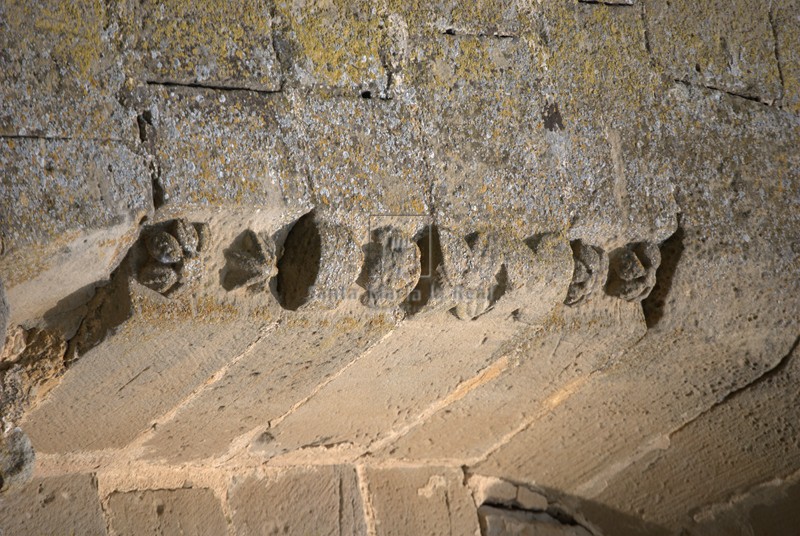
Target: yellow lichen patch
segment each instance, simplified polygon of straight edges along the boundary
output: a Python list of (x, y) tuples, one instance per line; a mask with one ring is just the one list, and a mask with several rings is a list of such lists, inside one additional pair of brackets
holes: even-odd
[(221, 3), (210, 0), (191, 2), (180, 0), (147, 0), (139, 9), (142, 29), (139, 44), (147, 70), (156, 78), (182, 82), (196, 82), (226, 85), (251, 86), (258, 89), (278, 89), (280, 81), (279, 69), (272, 47), (272, 28), (269, 7), (266, 3), (237, 1)]
[(34, 29), (26, 35), (30, 37), (48, 35), (60, 44), (54, 50), (54, 54), (60, 64), (73, 69), (80, 78), (88, 79), (103, 50), (101, 36), (102, 26), (105, 19), (104, 3), (96, 0), (89, 0), (80, 2), (55, 2), (51, 5), (44, 5), (36, 9), (28, 3), (18, 11), (19, 7), (8, 10), (12, 15), (9, 19), (13, 26), (19, 24), (18, 31), (32, 24)]
[(215, 323), (231, 321), (242, 317), (242, 311), (233, 304), (221, 302), (209, 296), (201, 296), (196, 298), (191, 295), (176, 296), (169, 299), (138, 293), (133, 296), (134, 309), (141, 318), (151, 322), (180, 321), (200, 321), (208, 323)]
[(370, 2), (354, 2), (347, 0), (328, 0), (321, 2), (277, 2), (275, 11), (286, 23), (288, 35), (298, 46), (294, 60), (300, 69), (309, 73), (315, 83), (322, 86), (335, 87), (358, 85), (374, 80), (383, 73), (380, 58), (380, 17)]

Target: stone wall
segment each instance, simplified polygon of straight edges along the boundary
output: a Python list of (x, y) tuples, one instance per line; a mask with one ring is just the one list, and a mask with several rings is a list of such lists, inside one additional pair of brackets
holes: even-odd
[(800, 9), (796, 0), (748, 1), (558, 0), (207, 2), (8, 0), (0, 6), (0, 325), (0, 406), (2, 413), (0, 532), (173, 533), (504, 534), (712, 534), (738, 522), (764, 527), (763, 508), (787, 518), (781, 496), (795, 493), (800, 453), (795, 427), (800, 301)]

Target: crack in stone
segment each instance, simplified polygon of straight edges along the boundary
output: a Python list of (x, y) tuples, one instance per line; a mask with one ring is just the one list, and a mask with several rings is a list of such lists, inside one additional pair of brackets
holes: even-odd
[(497, 40), (508, 39), (512, 40), (520, 38), (517, 34), (511, 34), (499, 33), (459, 31), (453, 28), (448, 28), (442, 32), (442, 35), (453, 37), (469, 37), (493, 39), (499, 39)]
[(730, 96), (758, 103), (767, 106), (773, 106), (774, 102), (765, 101), (758, 97), (735, 92), (717, 87), (708, 85), (694, 83), (686, 80), (675, 78), (673, 82), (689, 87), (694, 87), (713, 91), (729, 95)]
[(780, 94), (776, 102), (780, 105), (785, 93), (785, 84), (780, 55), (777, 30), (774, 18), (773, 7), (773, 2), (770, 2), (768, 13), (769, 21), (773, 37), (774, 47), (774, 53), (776, 61), (781, 89)]
[(602, 5), (610, 7), (633, 7), (634, 5), (633, 0), (616, 0), (618, 1), (610, 0), (579, 0), (579, 3), (599, 5)]
[(283, 82), (278, 90), (264, 90), (241, 86), (224, 86), (211, 84), (189, 83), (176, 82), (172, 81), (148, 80), (145, 82), (149, 86), (158, 86), (168, 88), (188, 88), (201, 89), (226, 92), (248, 92), (267, 95), (281, 93), (283, 90)]
[(668, 434), (670, 439), (675, 435), (693, 423), (708, 414), (716, 408), (723, 405), (742, 393), (778, 374), (785, 369), (800, 344), (800, 335), (798, 335), (787, 353), (779, 360), (777, 364), (746, 384), (732, 390), (719, 400), (693, 418)]
[(18, 139), (43, 140), (52, 141), (86, 141), (106, 143), (108, 142), (117, 143), (124, 143), (125, 140), (114, 138), (75, 137), (71, 136), (55, 136), (36, 134), (0, 134), (0, 139), (7, 139), (11, 140)]

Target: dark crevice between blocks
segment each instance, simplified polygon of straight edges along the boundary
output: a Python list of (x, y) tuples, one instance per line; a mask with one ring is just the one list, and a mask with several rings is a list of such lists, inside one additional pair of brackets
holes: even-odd
[(439, 268), (443, 260), (439, 234), (436, 226), (427, 226), (416, 241), (420, 251), (421, 274), (416, 286), (405, 300), (403, 307), (408, 315), (412, 315), (418, 312), (426, 306), (441, 288), (440, 272)]
[(661, 263), (656, 272), (656, 284), (648, 297), (641, 302), (647, 327), (652, 328), (658, 324), (664, 315), (664, 308), (670, 293), (675, 272), (683, 253), (685, 247), (683, 242), (685, 235), (679, 219), (678, 229), (660, 246), (661, 256)]
[(312, 212), (303, 216), (296, 222), (287, 235), (283, 248), (283, 254), (278, 261), (277, 290), (280, 300), (281, 306), (289, 310), (296, 310), (308, 301), (312, 288), (320, 271), (321, 253), (321, 236)]

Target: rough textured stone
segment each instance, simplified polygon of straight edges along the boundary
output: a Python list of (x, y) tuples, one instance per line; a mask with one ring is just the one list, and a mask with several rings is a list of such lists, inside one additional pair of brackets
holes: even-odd
[[(3, 254), (0, 258), (0, 275), (4, 280), (14, 324), (33, 319), (48, 313), (62, 298), (68, 311), (70, 295), (84, 293), (99, 281), (106, 279), (136, 237), (138, 221), (152, 213), (150, 181), (143, 159), (121, 144), (110, 142), (5, 138), (0, 141), (0, 166), (4, 171), (5, 180), (0, 185), (0, 232), (3, 238)], [(36, 211), (31, 207), (44, 207)]]
[[(671, 181), (663, 163), (658, 142), (664, 121), (659, 115), (662, 96), (660, 77), (652, 70), (640, 9), (571, 2), (541, 4), (526, 14), (526, 41), (535, 75), (526, 74), (515, 78), (538, 78), (539, 103), (531, 113), (539, 135), (547, 139), (550, 171), (531, 185), (528, 180), (513, 182), (518, 190), (512, 197), (532, 199), (531, 206), (500, 217), (501, 221), (513, 221), (521, 216), (537, 215), (547, 226), (539, 232), (568, 228), (570, 240), (578, 238), (609, 251), (626, 243), (647, 240), (659, 242), (674, 232), (676, 207), (672, 192)], [(514, 141), (518, 139), (518, 129), (505, 135)]]
[(363, 506), (354, 468), (329, 466), (312, 469), (291, 469), (262, 479), (251, 477), (236, 479), (228, 491), (228, 500), (233, 514), (232, 521), (236, 534), (243, 536), (266, 534), (285, 534), (294, 535), (315, 534), (324, 535), (367, 534)]
[(287, 86), (305, 86), (326, 88), (345, 91), (355, 96), (361, 91), (379, 91), (386, 86), (386, 75), (381, 59), (382, 48), (384, 41), (381, 31), (382, 18), (378, 12), (379, 3), (360, 1), (335, 0), (326, 4), (277, 2), (275, 6), (275, 50), (284, 63)]
[[(483, 520), (492, 531), (577, 530), (577, 525), (617, 535), (720, 531), (741, 520), (744, 529), (782, 531), (755, 514), (769, 502), (779, 518), (782, 503), (765, 489), (789, 489), (800, 473), (793, 374), (800, 320), (800, 120), (797, 111), (797, 0), (763, 3), (629, 0), (542, 2), (479, 0), (418, 2), (284, 1), (192, 6), (176, 2), (84, 1), (65, 7), (46, 1), (0, 6), (0, 273), (11, 310), (9, 336), (0, 355), (0, 401), (6, 434), (19, 425), (29, 434), (41, 475), (96, 472), (110, 532), (126, 525), (178, 533), (180, 526), (216, 532), (479, 534), (477, 505), (504, 507)], [(471, 483), (477, 473), (499, 485), (492, 499)], [(172, 522), (160, 515), (156, 497), (173, 497)], [(7, 458), (24, 474), (27, 449)], [(213, 511), (208, 527), (193, 523)]]
[(66, 341), (56, 333), (35, 328), (26, 331), (16, 327), (11, 333), (8, 347), (0, 356), (2, 365), (0, 369), (0, 405), (2, 429), (7, 431), (20, 423), (24, 413), (47, 393), (59, 380), (65, 369)]
[(455, 534), (479, 534), (479, 528), (475, 507), (463, 482), (463, 476), (459, 470), (431, 467), (427, 468), (369, 469), (366, 473), (367, 485), (375, 522), (375, 533), (379, 536), (386, 536), (410, 534), (428, 534), (432, 536)]
[(412, 37), (435, 34), (444, 35), (473, 35), (507, 37), (516, 35), (521, 31), (520, 8), (517, 2), (507, 2), (491, 0), (467, 0), (463, 2), (431, 1), (414, 1), (404, 2), (396, 0), (388, 0), (387, 5), (389, 10), (399, 13), (406, 21)]
[(153, 422), (205, 382), (220, 367), (246, 350), (258, 331), (256, 327), (235, 318), (226, 318), (224, 308), (209, 301), (198, 303), (193, 313), (190, 304), (155, 304), (144, 300), (140, 306), (150, 308), (151, 317), (139, 316), (123, 324), (103, 343), (85, 353), (65, 376), (59, 389), (27, 417), (26, 428), (38, 452), (60, 452), (121, 447), (152, 426)]
[(0, 86), (0, 136), (71, 137), (97, 140), (132, 139), (135, 134), (135, 125), (129, 112), (115, 97), (126, 78), (118, 57), (120, 37), (119, 26), (113, 23), (108, 4), (99, 0), (84, 0), (67, 4), (54, 0), (38, 0), (34, 2), (5, 1), (0, 8)]
[[(633, 463), (608, 483), (608, 487), (597, 497), (598, 502), (613, 507), (638, 512), (645, 521), (667, 526), (677, 526), (678, 520), (687, 523), (688, 517), (677, 504), (706, 505), (721, 502), (733, 496), (745, 493), (751, 488), (772, 479), (764, 475), (774, 475), (779, 478), (792, 474), (800, 464), (800, 452), (793, 422), (798, 398), (796, 392), (790, 395), (800, 378), (800, 353), (795, 349), (777, 368), (743, 390), (733, 394), (669, 436), (669, 448), (663, 452), (655, 452)], [(779, 456), (771, 456), (769, 452), (781, 452)], [(734, 435), (737, 441), (729, 440)]]
[(9, 490), (15, 491), (31, 479), (34, 467), (35, 455), (29, 439), (20, 428), (14, 428), (7, 432), (4, 429), (0, 438), (0, 492), (9, 493)]
[(781, 80), (775, 50), (775, 41), (768, 4), (755, 5), (746, 0), (719, 2), (694, 2), (686, 0), (675, 0), (668, 2), (646, 0), (644, 4), (650, 45), (655, 59), (672, 78), (755, 98), (767, 102), (774, 102), (781, 94)]
[(737, 496), (727, 503), (713, 505), (706, 511), (695, 515), (693, 520), (686, 532), (691, 536), (743, 536), (747, 534), (790, 534), (800, 523), (797, 506), (800, 496), (800, 484), (796, 481), (783, 481), (777, 480), (755, 488), (743, 496)]
[[(207, 390), (182, 408), (170, 422), (159, 428), (147, 445), (149, 458), (167, 460), (171, 462), (202, 458), (226, 453), (235, 438), (266, 427), (268, 441), (260, 443), (256, 440), (251, 447), (257, 457), (267, 457), (284, 452), (289, 447), (317, 447), (336, 442), (339, 438), (320, 433), (302, 444), (285, 445), (275, 440), (276, 432), (269, 423), (290, 411), (294, 405), (313, 393), (319, 383), (333, 376), (388, 332), (394, 325), (395, 319), (379, 312), (370, 314), (337, 315), (329, 314), (325, 317), (310, 315), (290, 319), (266, 335), (248, 351), (247, 355), (228, 369), (224, 375)], [(317, 416), (332, 425), (330, 415), (332, 408), (328, 407)], [(242, 391), (242, 382), (246, 382), (247, 388)]]
[(776, 39), (776, 51), (779, 64), (781, 78), (783, 83), (783, 92), (781, 101), (784, 108), (789, 110), (796, 114), (800, 114), (800, 51), (800, 4), (795, 0), (779, 0), (771, 3), (772, 18)]
[(322, 98), (312, 95), (296, 101), (294, 124), (304, 138), (305, 159), (312, 190), (312, 200), (322, 215), (353, 228), (359, 242), (369, 239), (369, 232), (383, 225), (387, 216), (404, 216), (391, 220), (412, 236), (429, 222), (429, 179), (424, 159), (426, 150), (418, 117), (409, 109), (396, 102), (372, 99)]
[(9, 305), (6, 298), (5, 287), (2, 280), (0, 280), (0, 356), (4, 355), (4, 348), (5, 348), (8, 325), (10, 314)]
[(160, 534), (180, 534), (190, 536), (200, 536), (210, 534), (224, 534), (227, 529), (227, 524), (221, 508), (220, 501), (210, 489), (175, 489), (173, 490), (149, 490), (119, 493), (112, 493), (108, 498), (107, 508), (110, 527), (113, 533), (121, 536), (147, 533)]
[[(302, 447), (343, 444), (360, 452), (375, 441), (389, 437), (414, 421), (419, 413), (451, 393), (463, 382), (468, 382), (502, 355), (513, 333), (525, 327), (509, 322), (485, 320), (483, 324), (466, 325), (449, 313), (442, 312), (424, 319), (416, 318), (403, 323), (358, 360), (357, 366), (349, 367), (324, 386), (305, 404), (297, 409), (271, 430), (275, 439), (273, 448), (288, 452)], [(441, 344), (434, 347), (424, 347), (422, 341), (436, 339)], [(425, 381), (421, 382), (419, 374), (422, 367), (426, 371)]]
[(11, 535), (68, 534), (80, 534), (90, 536), (107, 534), (106, 527), (97, 490), (97, 483), (93, 474), (73, 474), (63, 476), (34, 479), (22, 489), (14, 493), (5, 493), (0, 496), (0, 532)]
[[(582, 387), (587, 378), (584, 373), (610, 361), (641, 338), (646, 329), (639, 307), (606, 297), (602, 302), (616, 302), (612, 308), (602, 305), (557, 311), (541, 333), (537, 334), (511, 353), (512, 360), (504, 367), (499, 367), (474, 389), (466, 392), (386, 448), (388, 455), (407, 460), (437, 460), (448, 459), (463, 460), (478, 457), (496, 446), (525, 423), (536, 423)], [(593, 351), (577, 354), (588, 344), (592, 345)], [(510, 473), (502, 475), (514, 480)], [(532, 443), (524, 442), (527, 448)]]
[(241, 206), (271, 210), (302, 210), (307, 204), (306, 184), (295, 137), (284, 129), (291, 117), (291, 104), (281, 94), (265, 95), (242, 91), (213, 92), (204, 89), (163, 86), (148, 86), (153, 89), (140, 103), (149, 120), (144, 119), (143, 129), (157, 166), (157, 184), (156, 201), (176, 210), (198, 207)]
[(559, 522), (556, 518), (544, 513), (534, 513), (521, 511), (505, 510), (484, 506), (479, 509), (478, 513), (480, 517), (482, 536), (503, 536), (507, 535), (530, 536), (591, 536), (590, 532), (584, 528)]
[[(796, 266), (796, 200), (781, 193), (797, 189), (795, 153), (791, 148), (798, 131), (795, 117), (743, 99), (676, 85), (668, 94), (677, 116), (669, 131), (670, 154), (681, 156), (672, 163), (676, 186), (676, 198), (682, 209), (681, 230), (662, 253), (662, 266), (671, 266), (671, 272), (661, 273), (669, 294), (656, 283), (654, 302), (645, 301), (644, 310), (652, 331), (621, 359), (625, 364), (603, 377), (597, 386), (587, 385), (536, 426), (521, 433), (474, 469), (484, 474), (509, 475), (566, 492), (591, 497), (599, 494), (618, 471), (669, 447), (669, 435), (735, 390), (744, 388), (777, 365), (796, 339), (798, 329), (795, 317), (797, 289)], [(563, 465), (554, 458), (563, 451), (592, 453), (587, 464), (573, 457)], [(772, 282), (764, 287), (743, 282), (768, 279)], [(529, 455), (531, 445), (536, 445), (536, 456)], [(634, 408), (647, 408), (646, 414)]]
[(281, 69), (273, 48), (272, 33), (271, 4), (267, 2), (231, 2), (223, 6), (214, 2), (192, 5), (176, 0), (164, 2), (148, 1), (138, 4), (135, 15), (136, 52), (143, 71), (142, 75), (147, 81), (199, 85), (224, 88), (243, 88), (265, 91), (278, 91), (281, 86)]

